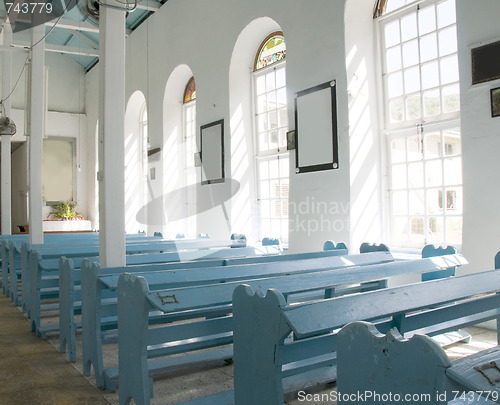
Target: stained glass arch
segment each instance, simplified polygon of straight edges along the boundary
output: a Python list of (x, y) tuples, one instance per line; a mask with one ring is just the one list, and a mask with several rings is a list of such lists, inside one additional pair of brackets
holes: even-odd
[(286, 55), (286, 46), (284, 38), (283, 33), (279, 31), (274, 32), (266, 37), (259, 47), (255, 60), (254, 65), (254, 70), (256, 71), (277, 62), (285, 59)]
[(183, 103), (187, 103), (196, 99), (196, 88), (195, 81), (194, 77), (191, 77), (188, 82), (185, 89), (183, 99)]

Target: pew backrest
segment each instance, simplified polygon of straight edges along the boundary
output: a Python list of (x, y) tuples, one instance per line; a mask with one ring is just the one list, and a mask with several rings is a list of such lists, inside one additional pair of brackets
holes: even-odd
[[(297, 364), (321, 356), (330, 356), (329, 361), (325, 360), (330, 370), (335, 365), (336, 331), (351, 322), (363, 320), (375, 322), (378, 329), (383, 333), (396, 326), (400, 333), (408, 337), (416, 333), (434, 334), (453, 330), (459, 326), (466, 326), (497, 317), (500, 304), (500, 270), (491, 271), (458, 277), (452, 277), (312, 302), (290, 305), (278, 290), (268, 290), (265, 298), (261, 292), (254, 293), (250, 286), (238, 286), (233, 295), (236, 400), (238, 404), (263, 403), (283, 400), (282, 377), (291, 375), (290, 364)], [(294, 342), (290, 344), (285, 340), (293, 332)]]

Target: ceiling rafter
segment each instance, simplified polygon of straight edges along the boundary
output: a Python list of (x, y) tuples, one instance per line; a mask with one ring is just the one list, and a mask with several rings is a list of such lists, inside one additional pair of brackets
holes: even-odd
[[(45, 52), (51, 52), (67, 54), (97, 57), (99, 56), (99, 51), (94, 49), (74, 47), (68, 46), (45, 43)], [(29, 48), (30, 44), (27, 42), (17, 42), (12, 44), (12, 47), (17, 48)]]

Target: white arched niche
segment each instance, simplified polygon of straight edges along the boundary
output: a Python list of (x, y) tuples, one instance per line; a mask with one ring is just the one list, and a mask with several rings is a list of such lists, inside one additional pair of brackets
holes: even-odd
[(166, 85), (163, 106), (163, 131), (164, 135), (163, 146), (163, 158), (165, 163), (163, 167), (164, 213), (165, 223), (163, 229), (163, 236), (173, 238), (178, 234), (186, 234), (187, 224), (187, 194), (182, 191), (186, 189), (184, 170), (183, 129), (182, 107), (184, 91), (189, 80), (193, 75), (192, 71), (187, 65), (183, 64), (176, 67), (169, 76)]
[(269, 34), (276, 31), (281, 31), (279, 24), (267, 16), (253, 20), (240, 33), (235, 44), (231, 58), (229, 74), (230, 130), (231, 142), (230, 156), (231, 160), (231, 178), (240, 183), (240, 188), (237, 194), (231, 199), (231, 229), (235, 230), (246, 235), (248, 240), (255, 242), (258, 238), (258, 215), (255, 162), (253, 124), (252, 87), (252, 74), (254, 66), (255, 56), (264, 38)]

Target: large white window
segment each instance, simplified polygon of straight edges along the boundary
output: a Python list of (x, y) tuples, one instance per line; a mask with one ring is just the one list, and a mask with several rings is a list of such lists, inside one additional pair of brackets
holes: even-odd
[(288, 244), (288, 209), (289, 187), (289, 154), (286, 148), (286, 133), (288, 129), (288, 119), (286, 89), (286, 75), (285, 64), (286, 48), (282, 33), (276, 32), (267, 37), (260, 46), (255, 59), (255, 70), (253, 75), (256, 142), (256, 159), (258, 190), (258, 199), (260, 218), (260, 238), (266, 237), (279, 238), (284, 245)]
[(196, 234), (196, 191), (195, 184), (197, 183), (196, 170), (194, 156), (197, 151), (196, 140), (196, 90), (194, 76), (188, 82), (185, 89), (183, 100), (183, 126), (184, 140), (183, 144), (184, 148), (184, 160), (186, 200), (186, 212), (187, 216), (186, 229), (186, 236), (194, 237)]
[(379, 15), (384, 94), (385, 100), (385, 126), (389, 151), (389, 163), (391, 223), (392, 234), (391, 243), (395, 245), (419, 247), (427, 243), (460, 245), (462, 230), (462, 199), (461, 148), (459, 114), (460, 104), (455, 5), (455, 0), (430, 0), (424, 1), (380, 0), (375, 14)]

